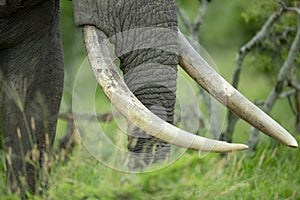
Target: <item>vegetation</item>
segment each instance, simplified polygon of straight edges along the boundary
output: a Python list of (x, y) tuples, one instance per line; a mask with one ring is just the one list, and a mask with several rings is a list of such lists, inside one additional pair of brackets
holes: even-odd
[[(187, 152), (180, 159), (164, 169), (149, 173), (139, 174), (131, 174), (119, 172), (104, 166), (88, 154), (82, 146), (78, 147), (68, 162), (56, 164), (51, 174), (50, 186), (45, 196), (35, 197), (32, 199), (68, 199), (72, 200), (87, 199), (155, 199), (225, 199), (299, 199), (300, 195), (298, 190), (300, 171), (298, 164), (300, 157), (298, 152), (282, 146), (275, 148), (269, 140), (262, 143), (254, 157), (248, 157), (244, 152), (230, 154), (227, 158), (222, 158), (216, 154), (207, 154), (200, 157), (194, 152)], [(18, 199), (11, 196), (3, 196), (2, 194), (1, 199)]]
[[(268, 137), (260, 135), (260, 142), (254, 154), (247, 154), (247, 152), (236, 152), (223, 157), (213, 153), (199, 154), (193, 151), (187, 151), (168, 165), (158, 170), (150, 170), (146, 173), (127, 173), (105, 166), (109, 164), (118, 163), (118, 157), (108, 151), (102, 153), (107, 156), (105, 165), (94, 158), (82, 144), (76, 146), (71, 155), (65, 160), (56, 155), (54, 160), (48, 189), (39, 196), (32, 197), (32, 199), (103, 199), (107, 200), (116, 199), (124, 200), (131, 199), (196, 199), (291, 199), (300, 199), (299, 187), (300, 183), (300, 169), (299, 165), (300, 155), (299, 149), (292, 149), (276, 143)], [(274, 0), (264, 4), (260, 1), (254, 1), (256, 7), (247, 1), (231, 0), (212, 0), (208, 7), (206, 15), (200, 30), (200, 42), (208, 51), (218, 67), (219, 72), (228, 80), (230, 80), (235, 66), (235, 57), (238, 49), (254, 35), (274, 8)], [(85, 57), (80, 38), (80, 30), (74, 28), (72, 20), (71, 5), (70, 1), (62, 1), (62, 18), (66, 68), (66, 89), (60, 112), (68, 112), (70, 108), (72, 85), (75, 79), (76, 71)], [(267, 55), (275, 52), (267, 51), (270, 53), (257, 58), (255, 53), (248, 58), (243, 69), (239, 86), (239, 90), (253, 101), (266, 98), (274, 83), (276, 78), (270, 80), (270, 76), (276, 74), (273, 70), (277, 70), (271, 63), (272, 59), (267, 59)], [(299, 143), (300, 139), (295, 130), (295, 123), (294, 114), (290, 107), (287, 99), (279, 99), (270, 114), (295, 136)], [(5, 154), (0, 150), (0, 199), (6, 200), (19, 199), (13, 195), (6, 193), (5, 180)], [(117, 118), (114, 122), (101, 123), (101, 127), (113, 141), (118, 139), (121, 134), (117, 125), (122, 124), (122, 119)], [(233, 138), (234, 142), (247, 143), (250, 126), (241, 120), (237, 124)], [(179, 0), (180, 5), (187, 11), (189, 17), (193, 19), (197, 13), (198, 0)], [(97, 89), (96, 100), (97, 111), (104, 113), (111, 107), (101, 91)], [(65, 135), (67, 123), (61, 120), (58, 125), (56, 146), (59, 146), (58, 141)], [(257, 63), (256, 58), (261, 62), (266, 64), (262, 69)], [(269, 43), (271, 49), (276, 47)], [(153, 169), (160, 167), (153, 165)], [(225, 121), (224, 115), (221, 120)], [(281, 30), (280, 26), (275, 28)], [(190, 81), (192, 86), (194, 81)], [(126, 138), (123, 134), (122, 139)]]

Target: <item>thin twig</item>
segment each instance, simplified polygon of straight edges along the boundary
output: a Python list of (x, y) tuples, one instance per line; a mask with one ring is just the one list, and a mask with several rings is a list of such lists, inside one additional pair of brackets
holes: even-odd
[(293, 96), (297, 93), (299, 93), (299, 90), (295, 89), (291, 89), (291, 90), (281, 93), (278, 98), (282, 98), (281, 99)]
[(285, 2), (282, 0), (279, 2), (279, 3), (285, 11), (289, 11), (296, 12), (299, 16), (300, 12), (300, 8), (294, 7), (290, 7), (286, 6)]
[(278, 73), (277, 80), (275, 86), (269, 95), (263, 107), (263, 109), (265, 112), (269, 112), (273, 106), (275, 102), (274, 100), (277, 99), (281, 92), (283, 88), (284, 82), (289, 73), (292, 69), (294, 65), (293, 64), (296, 59), (299, 50), (300, 44), (300, 16), (299, 14), (297, 33), (290, 49), (287, 57), (283, 65), (280, 70), (279, 75)]
[(280, 18), (284, 10), (283, 9), (280, 5), (278, 9), (276, 12), (275, 12), (270, 16), (262, 27), (254, 37), (250, 40), (243, 46), (240, 49), (237, 56), (235, 68), (232, 80), (232, 85), (237, 88), (238, 86), (240, 75), (242, 65), (245, 57), (248, 52), (252, 50), (255, 46), (256, 45), (264, 39), (269, 32), (272, 27), (276, 21)]
[(300, 14), (300, 9), (295, 7), (286, 7), (285, 10), (288, 11), (292, 11), (298, 13), (296, 14)]
[(204, 17), (206, 13), (208, 3), (207, 0), (201, 0), (201, 5), (198, 10), (197, 15), (193, 23), (192, 24), (192, 32), (195, 33), (199, 33), (200, 27), (203, 21)]
[(178, 14), (182, 21), (184, 25), (188, 31), (189, 33), (191, 30), (191, 23), (188, 18), (184, 10), (179, 5), (178, 8)]
[(114, 118), (112, 113), (96, 114), (94, 115), (90, 114), (74, 113), (62, 113), (60, 114), (59, 115), (59, 119), (65, 120), (66, 121), (77, 120), (94, 121), (105, 122), (109, 122), (113, 120), (113, 118)]
[(181, 18), (184, 25), (192, 37), (195, 41), (199, 33), (200, 27), (203, 21), (204, 17), (206, 13), (208, 2), (207, 0), (201, 0), (201, 5), (200, 5), (197, 13), (195, 18), (193, 22), (190, 20), (189, 19), (185, 11), (180, 7), (178, 7), (178, 14), (180, 18)]

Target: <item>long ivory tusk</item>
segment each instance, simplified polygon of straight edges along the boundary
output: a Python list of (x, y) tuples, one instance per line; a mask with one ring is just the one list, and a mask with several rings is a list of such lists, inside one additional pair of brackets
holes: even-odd
[(115, 66), (111, 51), (110, 43), (107, 37), (104, 33), (93, 26), (84, 26), (84, 39), (89, 61), (95, 76), (98, 82), (107, 96), (115, 107), (129, 120), (142, 130), (151, 135), (172, 144), (183, 147), (200, 151), (211, 152), (227, 152), (247, 149), (248, 147), (242, 144), (233, 144), (197, 136), (176, 127), (164, 121), (155, 115), (144, 106), (132, 93), (128, 88), (118, 73), (116, 66)]
[(179, 34), (179, 62), (182, 68), (198, 83), (206, 90), (215, 98), (233, 112), (240, 117), (267, 135), (288, 146), (297, 148), (298, 146), (297, 142), (286, 130), (270, 117), (246, 98), (240, 93), (230, 84), (217, 73), (196, 51), (189, 43), (180, 31)]

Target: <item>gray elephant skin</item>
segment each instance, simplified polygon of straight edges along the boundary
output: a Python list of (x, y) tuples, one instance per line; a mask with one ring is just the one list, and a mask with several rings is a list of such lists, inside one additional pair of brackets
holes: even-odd
[[(134, 154), (129, 163), (129, 168), (141, 168), (155, 162), (167, 160), (170, 153), (170, 143), (197, 150), (221, 152), (244, 149), (248, 147), (240, 144), (231, 144), (195, 136), (172, 126), (176, 93), (177, 64), (180, 64), (191, 76), (218, 100), (241, 117), (270, 136), (289, 146), (297, 147), (297, 142), (281, 127), (261, 112), (251, 113), (256, 108), (251, 104), (212, 70), (198, 67), (208, 65), (195, 53), (189, 53), (186, 49), (191, 48), (178, 33), (176, 0), (72, 0), (73, 10), (76, 25), (84, 28), (84, 32), (87, 54), (91, 56), (93, 43), (101, 45), (98, 49), (105, 53), (102, 39), (107, 37), (115, 48), (115, 54), (120, 60), (120, 67), (123, 72), (126, 85), (114, 80), (119, 79), (116, 70), (109, 68), (97, 68), (93, 71), (98, 81), (109, 98), (113, 95), (119, 95), (125, 91), (130, 94), (123, 99), (132, 99), (128, 104), (142, 102), (131, 106), (127, 116), (126, 105), (119, 108), (130, 121), (128, 127), (128, 150)], [(25, 191), (36, 193), (36, 188), (47, 186), (48, 163), (55, 137), (56, 126), (63, 87), (63, 54), (61, 42), (61, 37), (59, 9), (59, 0), (1, 0), (0, 5), (0, 48), (1, 130), (6, 157), (7, 183), (9, 189), (25, 198)], [(99, 64), (110, 65), (109, 56), (100, 56), (96, 53), (96, 59), (89, 57), (91, 65)], [(151, 120), (143, 115), (151, 115)], [(199, 71), (203, 71), (205, 75), (201, 75)], [(148, 123), (152, 127), (143, 126)], [(150, 109), (150, 113), (143, 105)]]

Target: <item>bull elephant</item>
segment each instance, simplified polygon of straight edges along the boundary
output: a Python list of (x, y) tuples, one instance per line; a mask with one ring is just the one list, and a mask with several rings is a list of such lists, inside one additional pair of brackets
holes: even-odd
[[(182, 66), (193, 79), (218, 100), (239, 116), (266, 134), (288, 146), (297, 147), (297, 142), (288, 132), (244, 97), (212, 69), (205, 61), (190, 45), (178, 30), (175, 0), (73, 0), (73, 11), (76, 25), (83, 27), (83, 35), (89, 60), (96, 78), (106, 94), (117, 108), (129, 120), (128, 150), (137, 154), (131, 162), (132, 167), (142, 167), (168, 158), (171, 144), (200, 151), (224, 152), (247, 149), (247, 145), (239, 144), (234, 144), (203, 138), (179, 129), (172, 125), (176, 91), (177, 65)], [(49, 167), (47, 163), (53, 144), (55, 136), (55, 131), (63, 87), (63, 62), (59, 16), (59, 0), (41, 0), (21, 1), (5, 0), (0, 2), (0, 56), (1, 78), (1, 120), (4, 145), (6, 153), (7, 181), (8, 187), (13, 191), (24, 195), (25, 189), (34, 194), (43, 177), (42, 169)], [(114, 46), (114, 53), (120, 60), (120, 67), (124, 74), (125, 83), (118, 73), (111, 51), (111, 42)]]

